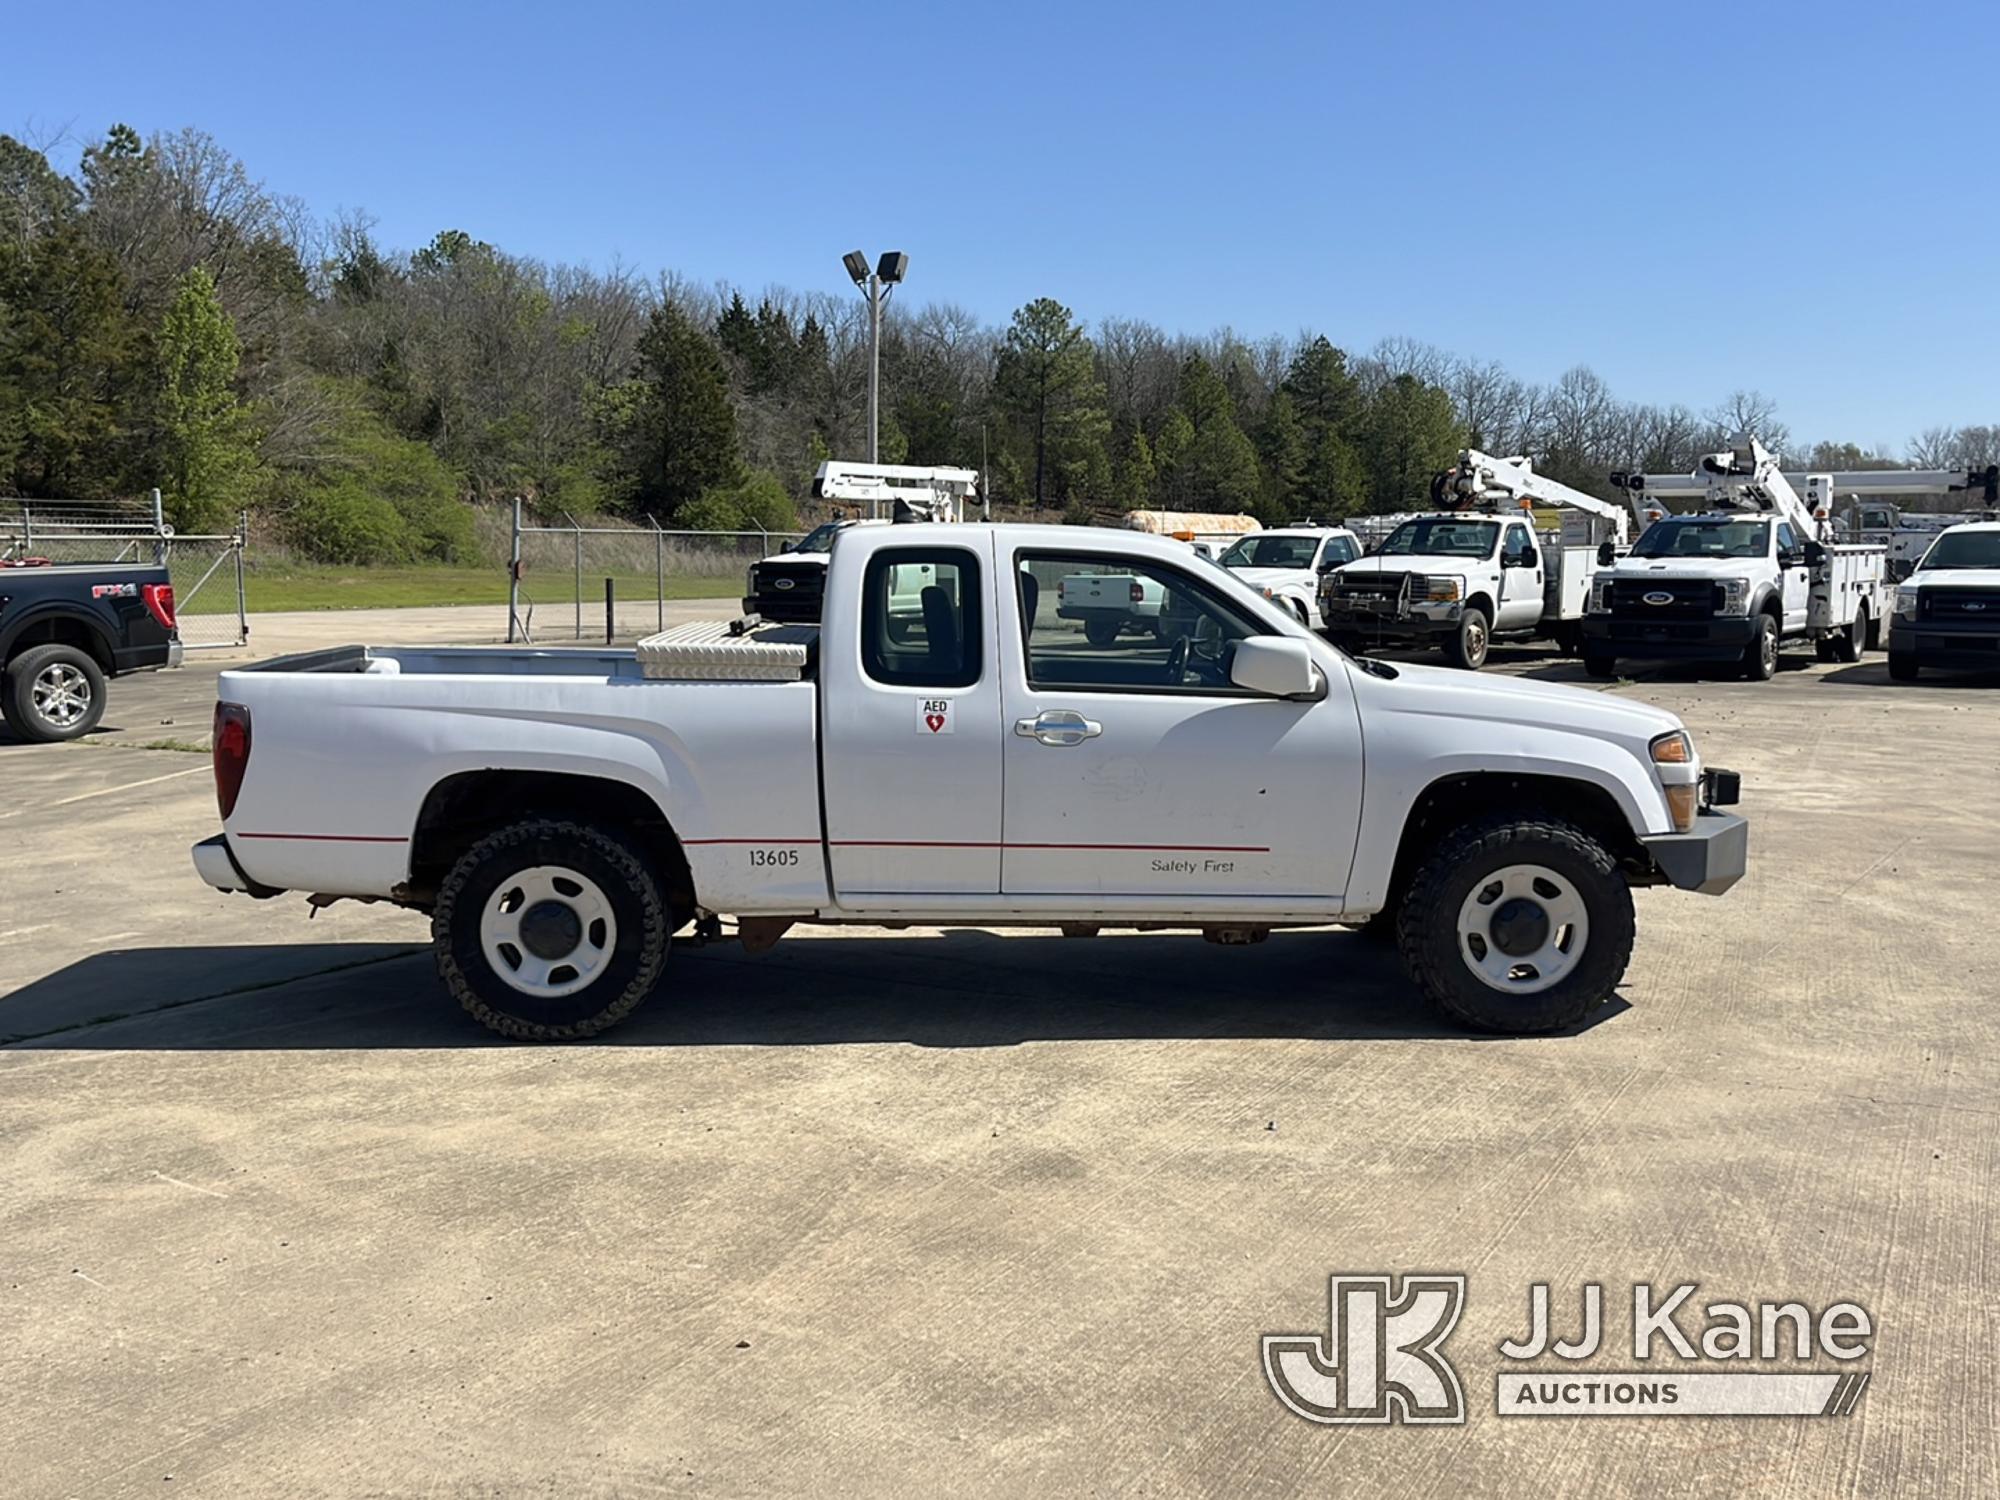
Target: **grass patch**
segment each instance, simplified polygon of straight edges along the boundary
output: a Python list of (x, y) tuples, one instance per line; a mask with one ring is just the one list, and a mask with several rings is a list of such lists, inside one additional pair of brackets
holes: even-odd
[[(250, 612), (294, 611), (465, 605), (505, 606), (509, 595), (504, 569), (439, 566), (345, 567), (302, 565), (253, 566), (246, 570), (245, 591)], [(741, 593), (741, 570), (725, 575), (668, 574), (665, 593), (669, 599), (733, 597)], [(572, 578), (542, 574), (524, 586), (524, 601), (532, 600), (541, 611), (574, 610)], [(234, 588), (218, 576), (182, 609), (190, 615), (234, 613)], [(654, 599), (656, 578), (650, 571), (643, 576), (616, 577), (617, 594), (622, 603)], [(602, 610), (603, 575), (585, 576), (585, 613)]]

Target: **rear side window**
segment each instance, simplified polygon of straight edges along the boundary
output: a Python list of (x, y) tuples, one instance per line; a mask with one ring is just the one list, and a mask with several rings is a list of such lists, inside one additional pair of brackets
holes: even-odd
[(967, 687), (979, 681), (983, 659), (979, 575), (975, 554), (959, 548), (888, 548), (873, 554), (863, 576), (862, 667), (870, 678), (885, 685), (920, 687)]

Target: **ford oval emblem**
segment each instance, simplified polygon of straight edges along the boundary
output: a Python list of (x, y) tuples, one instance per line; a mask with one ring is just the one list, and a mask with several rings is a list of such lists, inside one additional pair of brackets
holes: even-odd
[(1962, 609), (1968, 612), (1982, 612), (1988, 607), (1984, 602), (1974, 601), (1969, 601), (1963, 604)]
[(1673, 603), (1675, 597), (1672, 593), (1664, 591), (1652, 591), (1643, 595), (1643, 602), (1651, 606), (1664, 606)]
[(779, 578), (772, 581), (772, 587), (776, 590), (785, 591), (795, 588), (795, 581), (789, 578)]

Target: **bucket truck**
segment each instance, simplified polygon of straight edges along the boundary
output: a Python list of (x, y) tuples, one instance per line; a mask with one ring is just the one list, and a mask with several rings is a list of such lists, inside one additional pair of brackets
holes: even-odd
[[(818, 465), (812, 485), (814, 499), (853, 504), (857, 515), (826, 522), (783, 550), (750, 566), (742, 606), (745, 614), (786, 625), (818, 622), (828, 558), (837, 535), (844, 529), (861, 524), (963, 521), (966, 503), (977, 496), (979, 475), (973, 469), (866, 464), (831, 460)], [(904, 610), (911, 620), (916, 619), (922, 579), (911, 573)]]
[[(1319, 591), (1320, 615), (1332, 639), (1350, 651), (1374, 644), (1439, 643), (1454, 665), (1475, 669), (1484, 663), (1492, 639), (1552, 638), (1571, 651), (1579, 645), (1592, 574), (1600, 555), (1617, 555), (1627, 540), (1624, 508), (1536, 473), (1527, 457), (1496, 458), (1469, 448), (1432, 482), (1433, 511), (1406, 516), (1367, 556), (1327, 574)], [(1560, 511), (1560, 524), (1538, 534), (1536, 510)]]
[[(1591, 676), (1610, 677), (1621, 658), (1732, 662), (1752, 681), (1772, 678), (1785, 644), (1811, 642), (1820, 660), (1854, 661), (1877, 644), (1887, 612), (1886, 548), (1878, 544), (1839, 544), (1830, 518), (1835, 481), (1855, 475), (1801, 474), (1802, 491), (1754, 436), (1741, 433), (1729, 451), (1707, 455), (1692, 476), (1613, 474), (1610, 481), (1627, 492), (1634, 514), (1646, 528), (1627, 557), (1597, 574), (1584, 627), (1584, 665)], [(1696, 514), (1669, 514), (1666, 499), (1698, 496), (1705, 508)]]

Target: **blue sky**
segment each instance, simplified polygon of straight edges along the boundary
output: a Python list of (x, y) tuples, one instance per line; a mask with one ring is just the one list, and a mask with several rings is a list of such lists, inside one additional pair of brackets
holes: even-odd
[(446, 226), (543, 258), (674, 268), (698, 280), (841, 290), (844, 249), (909, 251), (911, 298), (958, 301), (997, 323), (1032, 296), (1055, 295), (1086, 319), (1125, 314), (1186, 331), (1323, 332), (1354, 350), (1400, 334), (1502, 362), (1532, 380), (1587, 362), (1624, 398), (1707, 406), (1740, 386), (1769, 392), (1796, 434), (1892, 447), (1930, 423), (2000, 422), (2000, 213), (1992, 91), (2000, 6), (1709, 3), (1260, 5), (550, 5), (25, 5), (4, 16), (9, 61), (0, 130), (207, 129), (274, 190), (375, 215), (384, 243), (411, 248)]

